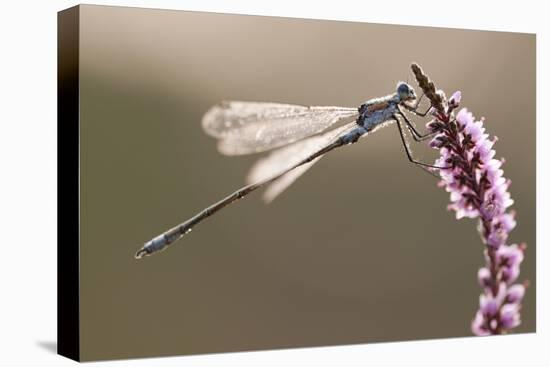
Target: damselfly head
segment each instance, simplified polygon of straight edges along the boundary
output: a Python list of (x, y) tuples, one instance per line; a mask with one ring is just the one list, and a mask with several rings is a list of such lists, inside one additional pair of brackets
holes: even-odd
[(399, 82), (397, 85), (397, 93), (401, 101), (411, 101), (417, 99), (414, 89), (408, 84), (404, 82)]

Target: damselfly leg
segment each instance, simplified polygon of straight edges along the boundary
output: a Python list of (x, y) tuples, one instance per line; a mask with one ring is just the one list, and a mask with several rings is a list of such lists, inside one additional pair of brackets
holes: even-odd
[(416, 115), (421, 117), (425, 117), (433, 106), (430, 103), (430, 106), (423, 112), (418, 112), (418, 108), (420, 107), (420, 103), (425, 94), (426, 93), (422, 93), (422, 94), (414, 106), (407, 107), (408, 110), (412, 113)]
[[(452, 167), (446, 166), (438, 166), (422, 162), (415, 159), (414, 158), (406, 139), (403, 128), (397, 114), (394, 114), (394, 119), (398, 128), (403, 146), (408, 159), (412, 163), (419, 166), (428, 168), (441, 169), (448, 169)], [(434, 176), (439, 177), (429, 170), (425, 170)]]
[(438, 130), (428, 132), (424, 134), (420, 133), (415, 127), (415, 126), (411, 120), (410, 121), (399, 106), (398, 108), (398, 113), (404, 120), (408, 129), (416, 142), (421, 142), (433, 137), (435, 135), (440, 131), (436, 131)]

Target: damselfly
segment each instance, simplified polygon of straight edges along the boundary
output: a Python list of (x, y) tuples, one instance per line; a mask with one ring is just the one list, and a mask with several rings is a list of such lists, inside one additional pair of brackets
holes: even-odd
[(306, 106), (274, 103), (230, 101), (219, 104), (207, 111), (202, 121), (204, 131), (218, 140), (218, 150), (224, 155), (239, 155), (272, 151), (269, 155), (258, 160), (251, 170), (247, 178), (248, 185), (241, 188), (198, 213), (193, 217), (147, 242), (134, 256), (138, 259), (164, 249), (190, 231), (196, 225), (230, 204), (244, 197), (258, 188), (269, 185), (264, 194), (264, 200), (268, 202), (272, 200), (289, 186), (325, 154), (339, 147), (356, 142), (362, 137), (390, 123), (395, 123), (398, 128), (408, 161), (424, 168), (444, 168), (417, 161), (413, 157), (404, 134), (404, 126), (409, 130), (415, 141), (422, 141), (435, 133), (421, 134), (403, 112), (407, 111), (420, 116), (425, 116), (431, 107), (423, 113), (416, 111), (422, 98), (418, 99), (413, 88), (405, 82), (398, 82), (395, 93), (383, 97), (370, 99), (357, 108), (318, 106)]

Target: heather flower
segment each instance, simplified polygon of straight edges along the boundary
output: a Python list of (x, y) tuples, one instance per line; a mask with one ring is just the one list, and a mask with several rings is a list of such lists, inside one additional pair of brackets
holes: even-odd
[(481, 287), (489, 287), (491, 283), (491, 275), (490, 270), (484, 267), (483, 267), (479, 269), (478, 274), (478, 281)]
[(511, 329), (519, 326), (521, 322), (520, 317), (519, 310), (520, 306), (515, 303), (510, 303), (502, 306), (500, 313), (500, 326), (504, 329)]
[(523, 297), (525, 293), (525, 286), (520, 284), (516, 284), (512, 286), (507, 290), (507, 292), (506, 299), (507, 303), (514, 304), (519, 304), (523, 298)]
[(455, 92), (447, 102), (444, 93), (438, 91), (431, 91), (434, 100), (439, 106), (429, 111), (435, 119), (426, 125), (436, 134), (430, 143), (431, 147), (439, 150), (440, 156), (434, 164), (441, 168), (439, 186), (444, 188), (450, 195), (449, 210), (454, 211), (457, 219), (466, 218), (478, 218), (479, 222), (478, 229), (485, 247), (485, 266), (478, 270), (478, 281), (483, 290), (479, 302), (479, 308), (471, 324), (471, 331), (477, 335), (488, 335), (501, 334), (520, 325), (521, 321), (520, 315), (521, 303), (525, 293), (525, 285), (514, 283), (519, 276), (525, 245), (508, 245), (507, 241), (510, 233), (516, 224), (514, 212), (507, 210), (514, 203), (508, 190), (511, 182), (503, 177), (502, 167), (504, 160), (494, 159), (496, 138), (490, 139), (484, 126), (484, 119), (476, 120), (473, 114), (463, 107), (455, 116), (454, 110), (459, 106), (462, 96), (460, 92)]

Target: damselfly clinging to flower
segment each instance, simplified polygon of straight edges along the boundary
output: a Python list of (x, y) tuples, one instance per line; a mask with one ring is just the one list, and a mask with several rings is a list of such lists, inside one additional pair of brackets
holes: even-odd
[[(263, 197), (267, 202), (271, 201), (291, 184), (325, 154), (332, 150), (345, 145), (357, 142), (359, 138), (388, 124), (394, 122), (398, 128), (406, 155), (409, 161), (424, 168), (443, 168), (415, 160), (407, 144), (404, 132), (404, 125), (409, 130), (415, 141), (420, 141), (436, 133), (420, 134), (405, 114), (405, 110), (420, 116), (425, 116), (431, 107), (425, 113), (419, 113), (417, 109), (422, 98), (418, 99), (413, 88), (405, 82), (398, 82), (395, 93), (383, 97), (370, 99), (357, 108), (318, 106), (306, 106), (274, 103), (230, 101), (214, 106), (203, 116), (202, 124), (204, 131), (218, 140), (218, 148), (221, 153), (227, 155), (239, 155), (272, 151), (269, 155), (258, 160), (250, 171), (247, 180), (248, 184), (226, 197), (201, 211), (193, 217), (147, 242), (134, 256), (138, 259), (164, 249), (190, 231), (194, 226), (223, 208), (259, 188), (269, 184)], [(347, 123), (326, 131), (330, 127), (335, 126), (348, 120)]]

